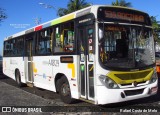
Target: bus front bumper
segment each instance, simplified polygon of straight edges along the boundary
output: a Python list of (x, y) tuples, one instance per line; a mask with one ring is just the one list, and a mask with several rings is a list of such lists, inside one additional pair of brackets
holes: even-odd
[(97, 104), (105, 104), (114, 103), (127, 101), (132, 100), (138, 99), (146, 97), (153, 95), (155, 95), (156, 94), (158, 90), (158, 85), (157, 87), (158, 80), (154, 83), (143, 86), (136, 87), (132, 88), (118, 89), (108, 89), (104, 86), (97, 86)]

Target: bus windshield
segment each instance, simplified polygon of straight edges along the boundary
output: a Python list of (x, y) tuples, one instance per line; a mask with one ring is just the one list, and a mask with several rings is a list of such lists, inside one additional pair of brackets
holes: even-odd
[(100, 61), (102, 65), (109, 68), (114, 70), (118, 70), (122, 69), (124, 70), (133, 69), (137, 69), (149, 67), (155, 63), (154, 50), (154, 43), (152, 33), (152, 29), (146, 27), (140, 26), (115, 25), (101, 24), (103, 23), (99, 24), (99, 51)]

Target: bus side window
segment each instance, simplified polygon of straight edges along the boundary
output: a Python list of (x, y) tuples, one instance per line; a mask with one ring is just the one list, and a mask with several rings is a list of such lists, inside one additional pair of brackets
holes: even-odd
[(69, 30), (65, 30), (67, 31), (64, 31), (64, 52), (73, 52), (74, 36), (74, 32)]
[(13, 38), (10, 42), (10, 55), (12, 56), (14, 53), (14, 42)]
[(17, 45), (18, 51), (18, 55), (21, 55), (22, 57), (24, 50), (24, 38), (22, 36), (18, 41)]
[(52, 50), (52, 38), (53, 40), (52, 33), (52, 28), (49, 28), (38, 32), (36, 42), (36, 54), (42, 55), (47, 54), (51, 54)]
[(68, 23), (64, 23), (56, 27), (54, 32), (55, 36), (55, 40), (53, 41), (55, 41), (54, 46), (54, 52), (64, 52), (62, 53), (69, 52), (73, 52), (74, 46), (74, 30), (73, 32), (74, 28), (74, 22), (66, 22)]
[(9, 46), (8, 41), (5, 41), (4, 44), (4, 56), (8, 56)]
[(55, 47), (54, 48), (54, 52), (62, 52), (63, 51), (61, 38), (62, 36), (60, 34), (60, 27), (58, 25), (55, 29), (54, 33), (55, 37), (55, 41), (54, 45)]

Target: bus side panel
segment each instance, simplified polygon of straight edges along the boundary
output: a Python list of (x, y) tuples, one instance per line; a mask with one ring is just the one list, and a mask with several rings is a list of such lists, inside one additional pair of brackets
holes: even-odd
[[(78, 80), (79, 82), (78, 75), (79, 75), (78, 72), (78, 68), (79, 62), (78, 64), (78, 59), (77, 55), (73, 55), (72, 57), (72, 55), (66, 56), (62, 55), (64, 56), (54, 56), (53, 59), (54, 60), (60, 64), (57, 64), (53, 65), (53, 74), (54, 72), (53, 76), (56, 76), (56, 74), (60, 73), (64, 74), (67, 78), (70, 86), (71, 94), (72, 98), (79, 99), (80, 95), (78, 92), (79, 87), (78, 89), (79, 84), (77, 83), (79, 83)], [(64, 62), (61, 60), (65, 59), (68, 60), (70, 58), (73, 58), (73, 63), (71, 62), (66, 62), (68, 61)], [(68, 59), (67, 58), (67, 57), (70, 57)]]
[(3, 57), (3, 74), (9, 77), (11, 77), (10, 74), (10, 58), (8, 57)]
[(33, 81), (35, 86), (38, 87), (49, 90), (54, 91), (55, 89), (54, 85), (54, 81), (53, 77), (52, 70), (53, 67), (49, 64), (52, 57), (50, 56), (37, 56), (33, 57)]
[(71, 94), (73, 98), (77, 98), (77, 100), (79, 96), (78, 92), (77, 69), (77, 56), (71, 56), (69, 57), (73, 57), (73, 63), (69, 63), (65, 62), (66, 63), (61, 63), (61, 57), (68, 57), (66, 56), (35, 56), (37, 57), (33, 57), (33, 66), (34, 80), (34, 84), (37, 88), (38, 87), (52, 91), (56, 91), (55, 86), (55, 78), (58, 73), (60, 73), (64, 74), (67, 78), (69, 82), (71, 90)]
[(24, 64), (23, 57), (4, 57), (3, 60), (3, 73), (9, 77), (15, 80), (15, 71), (16, 69), (19, 70), (21, 77), (21, 82), (25, 83), (24, 68)]

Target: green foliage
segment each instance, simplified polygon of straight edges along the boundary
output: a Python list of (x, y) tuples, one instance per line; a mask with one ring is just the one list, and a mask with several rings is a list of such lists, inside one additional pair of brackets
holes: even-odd
[(150, 17), (151, 21), (153, 30), (153, 36), (156, 43), (157, 41), (160, 45), (160, 35), (159, 37), (160, 33), (160, 21), (158, 21), (156, 20), (156, 16), (152, 16)]
[(160, 23), (159, 25), (160, 21), (158, 21), (156, 20), (156, 16), (151, 16), (150, 18), (151, 20), (153, 29), (160, 29)]
[(61, 17), (62, 16), (66, 15), (68, 12), (68, 10), (64, 8), (59, 8), (58, 11), (57, 15)]
[(7, 18), (7, 16), (4, 9), (0, 8), (0, 23)]
[(73, 12), (84, 8), (89, 6), (91, 5), (84, 0), (70, 0), (67, 5), (67, 8), (59, 8), (58, 11), (57, 15), (60, 16), (60, 17)]
[(115, 6), (119, 6), (128, 7), (132, 7), (131, 3), (129, 2), (124, 1), (126, 0), (117, 0), (114, 2), (112, 2), (112, 5)]

